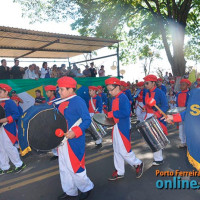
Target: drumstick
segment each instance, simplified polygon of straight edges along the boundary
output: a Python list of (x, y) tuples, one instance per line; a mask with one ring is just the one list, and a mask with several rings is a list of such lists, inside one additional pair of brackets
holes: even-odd
[[(159, 110), (162, 115), (167, 119), (167, 115), (156, 105), (156, 103), (155, 99), (151, 98), (149, 98), (147, 102), (148, 105), (153, 106), (158, 110)], [(173, 122), (170, 124), (175, 124)]]
[(157, 111), (158, 109), (162, 115), (166, 118), (167, 118), (167, 115), (156, 105), (153, 106), (156, 107)]
[(138, 104), (137, 106), (139, 106), (143, 111), (143, 107)]
[(0, 102), (1, 101), (9, 100), (11, 98), (0, 98)]
[[(56, 129), (55, 134), (57, 137), (60, 137), (66, 136), (66, 133), (63, 133), (65, 132), (61, 129)], [(68, 131), (71, 131), (72, 128), (76, 126), (78, 126), (82, 123), (82, 119), (80, 117), (79, 120), (76, 121)], [(65, 137), (64, 140), (67, 140), (67, 138)]]

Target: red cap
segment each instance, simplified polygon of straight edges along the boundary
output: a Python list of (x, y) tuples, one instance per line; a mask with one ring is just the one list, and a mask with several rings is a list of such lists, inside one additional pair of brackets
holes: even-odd
[(56, 91), (56, 86), (54, 85), (48, 85), (44, 87), (44, 90), (47, 91), (52, 90)]
[(144, 82), (142, 81), (140, 82), (138, 82), (137, 85), (139, 87), (144, 86)]
[(157, 77), (156, 76), (151, 74), (152, 75), (148, 75), (142, 79), (146, 80), (144, 81), (151, 81), (156, 82), (157, 81)]
[(63, 77), (59, 79), (58, 78), (57, 84), (58, 82), (58, 87), (74, 88), (76, 88), (77, 83), (75, 79), (74, 81), (74, 79), (70, 77), (65, 76)]
[(103, 89), (102, 86), (97, 86), (98, 90), (102, 90)]
[(45, 91), (56, 91), (56, 86), (52, 85), (48, 85), (44, 87)]
[(196, 81), (200, 81), (200, 77), (199, 79), (198, 77)]
[(89, 86), (89, 88), (88, 86), (89, 90), (93, 90), (97, 91), (98, 89), (98, 87), (94, 86)]
[(9, 85), (5, 84), (0, 84), (0, 88), (1, 88), (6, 91), (10, 92), (12, 89)]
[(171, 84), (175, 84), (175, 81), (173, 80), (170, 81)]
[(120, 85), (120, 80), (116, 78), (112, 77), (113, 78), (109, 78), (105, 80), (105, 84), (108, 85), (112, 84), (111, 85), (113, 84), (114, 85)]
[(17, 96), (12, 96), (11, 99), (19, 102), (22, 100)]
[(157, 81), (163, 82), (163, 79), (162, 78), (158, 78)]
[(124, 81), (120, 81), (120, 85), (126, 87), (128, 86), (126, 82)]
[(182, 83), (187, 83), (189, 87), (191, 86), (191, 82), (187, 79), (183, 79), (179, 82)]

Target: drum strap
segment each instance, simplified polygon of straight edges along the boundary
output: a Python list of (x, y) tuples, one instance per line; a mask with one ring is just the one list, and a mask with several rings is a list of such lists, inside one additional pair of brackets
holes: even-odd
[(76, 96), (78, 95), (74, 95), (67, 98), (63, 99), (62, 99), (56, 102), (53, 103), (56, 105), (61, 104), (63, 102), (75, 97)]
[[(82, 119), (80, 117), (72, 126), (69, 130), (70, 132), (72, 128), (76, 126), (78, 126), (82, 123)], [(63, 138), (62, 143), (63, 143), (68, 140), (67, 139), (65, 136), (64, 139)]]
[(97, 109), (96, 109), (94, 105), (93, 98), (91, 96), (91, 104), (94, 111), (95, 113)]

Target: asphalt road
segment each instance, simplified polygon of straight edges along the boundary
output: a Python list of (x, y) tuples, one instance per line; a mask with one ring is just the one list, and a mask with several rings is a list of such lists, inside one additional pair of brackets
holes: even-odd
[[(169, 129), (170, 134), (168, 136), (170, 143), (164, 151), (164, 164), (161, 166), (152, 166), (153, 156), (149, 148), (139, 134), (134, 128), (135, 126), (133, 120), (132, 139), (132, 148), (137, 157), (144, 161), (145, 167), (143, 176), (139, 179), (135, 179), (135, 170), (128, 165), (126, 165), (126, 171), (124, 179), (112, 182), (108, 181), (107, 178), (111, 176), (114, 168), (113, 163), (113, 157), (112, 142), (110, 134), (104, 138), (103, 147), (99, 150), (93, 150), (94, 144), (88, 134), (86, 137), (87, 144), (86, 149), (86, 162), (87, 174), (94, 183), (95, 187), (88, 200), (148, 200), (152, 199), (157, 200), (175, 200), (179, 199), (192, 200), (196, 200), (200, 198), (200, 190), (186, 189), (156, 189), (156, 182), (159, 180), (172, 180), (173, 177), (160, 177), (155, 175), (156, 170), (165, 171), (173, 171), (177, 170), (184, 171), (191, 171), (195, 169), (187, 162), (186, 149), (181, 150), (176, 147), (179, 143), (178, 132), (175, 126), (170, 126)], [(31, 154), (22, 158), (27, 165), (27, 166), (21, 173), (17, 174), (13, 173), (0, 176), (0, 200), (56, 200), (58, 196), (62, 193), (58, 168), (58, 160), (50, 161), (51, 153), (31, 152)], [(199, 177), (182, 177), (182, 180), (196, 180), (199, 182)]]

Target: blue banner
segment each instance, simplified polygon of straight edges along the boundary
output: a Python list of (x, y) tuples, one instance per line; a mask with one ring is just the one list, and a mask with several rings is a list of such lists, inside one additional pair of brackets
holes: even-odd
[(191, 91), (187, 107), (186, 111), (184, 127), (185, 129), (187, 143), (188, 151), (187, 155), (188, 157), (189, 162), (198, 170), (200, 170), (200, 88), (196, 89), (194, 89)]

